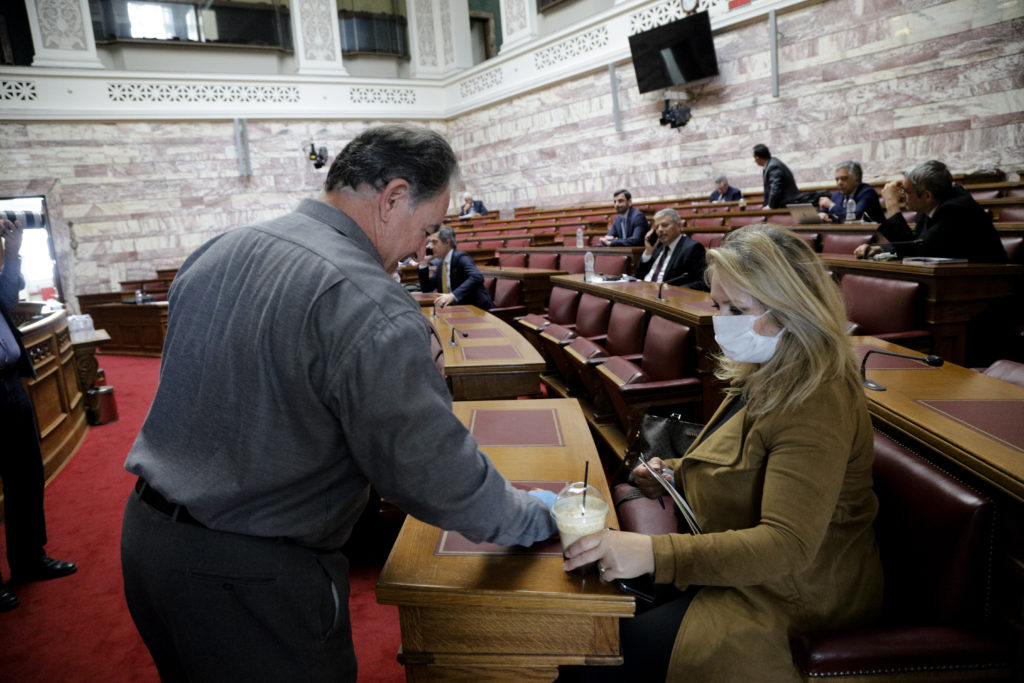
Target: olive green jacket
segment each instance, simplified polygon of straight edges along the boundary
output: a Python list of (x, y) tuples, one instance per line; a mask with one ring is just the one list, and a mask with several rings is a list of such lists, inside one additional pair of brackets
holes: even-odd
[[(872, 526), (878, 503), (872, 488), (873, 434), (863, 392), (838, 381), (823, 384), (801, 408), (752, 420), (744, 408), (705, 439), (703, 433), (682, 458), (668, 462), (702, 526), (703, 535), (673, 534), (653, 537), (656, 582), (704, 586), (689, 607), (674, 643), (668, 680), (703, 681), (781, 681), (800, 680), (790, 654), (789, 638), (807, 631), (847, 627), (873, 619), (881, 608), (883, 578)], [(725, 400), (710, 425), (736, 398)]]

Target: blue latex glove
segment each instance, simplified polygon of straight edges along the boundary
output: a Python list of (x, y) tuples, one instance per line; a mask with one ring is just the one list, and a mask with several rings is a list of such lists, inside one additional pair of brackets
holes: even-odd
[(549, 490), (543, 489), (532, 489), (527, 493), (537, 498), (550, 510), (555, 502), (557, 497), (555, 493)]

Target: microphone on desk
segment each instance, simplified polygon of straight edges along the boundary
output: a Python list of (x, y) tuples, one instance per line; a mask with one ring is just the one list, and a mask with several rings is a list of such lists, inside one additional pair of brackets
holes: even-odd
[(433, 318), (437, 318), (438, 316), (436, 310), (436, 304), (432, 304), (432, 316)]
[(667, 301), (662, 296), (662, 289), (665, 284), (670, 284), (685, 278), (689, 277), (689, 271), (668, 280), (663, 280), (659, 285), (657, 300), (662, 301)]
[(458, 346), (455, 336), (457, 332), (464, 338), (468, 336), (468, 332), (459, 330), (453, 326), (450, 340), (448, 345), (454, 346)]
[(875, 391), (885, 391), (886, 387), (866, 378), (866, 363), (869, 356), (873, 353), (914, 360), (921, 361), (932, 367), (941, 367), (944, 363), (944, 359), (939, 356), (931, 354), (926, 356), (917, 356), (876, 349), (870, 349), (864, 354), (861, 365), (861, 374), (863, 386)]

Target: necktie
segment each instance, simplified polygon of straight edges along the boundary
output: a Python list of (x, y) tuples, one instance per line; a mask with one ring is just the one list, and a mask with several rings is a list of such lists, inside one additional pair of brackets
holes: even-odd
[(441, 265), (442, 271), (442, 293), (450, 293), (449, 281), (448, 272), (448, 265), (446, 261), (442, 261)]
[(661, 273), (665, 263), (667, 262), (667, 258), (670, 250), (668, 247), (665, 247), (655, 267), (651, 280), (653, 282), (660, 282)]

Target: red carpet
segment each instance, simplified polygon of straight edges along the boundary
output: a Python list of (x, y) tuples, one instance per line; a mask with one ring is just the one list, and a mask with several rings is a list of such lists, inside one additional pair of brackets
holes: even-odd
[[(157, 385), (159, 359), (100, 355), (100, 364), (115, 392), (120, 420), (91, 428), (76, 454), (45, 490), (50, 556), (78, 563), (79, 571), (69, 578), (14, 587), (22, 606), (0, 616), (0, 683), (24, 683), (46, 680), (69, 682), (158, 681), (154, 665), (133, 624), (124, 602), (119, 553), (121, 514), (135, 478), (123, 470), (123, 463), (148, 409)], [(362, 555), (360, 547), (348, 551), (352, 565), (350, 606), (361, 682), (404, 681), (404, 672), (395, 659), (400, 643), (397, 609), (375, 603), (374, 587), (382, 563), (380, 550)], [(0, 561), (5, 579), (10, 576), (5, 557)]]

